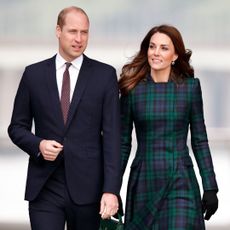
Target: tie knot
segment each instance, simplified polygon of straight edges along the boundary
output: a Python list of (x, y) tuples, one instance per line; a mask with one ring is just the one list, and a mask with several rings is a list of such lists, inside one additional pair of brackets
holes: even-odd
[(64, 63), (66, 64), (66, 69), (68, 70), (71, 65), (72, 64), (68, 62)]

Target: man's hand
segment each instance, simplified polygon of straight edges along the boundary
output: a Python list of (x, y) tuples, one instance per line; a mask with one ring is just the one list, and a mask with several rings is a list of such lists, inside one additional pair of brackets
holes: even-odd
[(118, 204), (118, 200), (117, 196), (111, 193), (105, 193), (102, 195), (100, 209), (100, 214), (102, 219), (107, 219), (116, 214), (118, 210), (119, 205)]
[(39, 148), (42, 155), (45, 160), (49, 161), (53, 161), (57, 158), (58, 154), (62, 151), (63, 147), (64, 146), (59, 143), (53, 140), (42, 140), (40, 143)]

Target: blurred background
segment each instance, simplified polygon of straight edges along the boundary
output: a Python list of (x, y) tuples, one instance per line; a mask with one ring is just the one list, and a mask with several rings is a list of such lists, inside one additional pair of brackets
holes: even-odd
[[(91, 23), (89, 44), (85, 54), (89, 56), (112, 65), (117, 69), (118, 78), (122, 66), (138, 51), (140, 43), (150, 28), (158, 24), (166, 23), (174, 25), (181, 31), (186, 47), (193, 51), (192, 62), (196, 76), (200, 79), (202, 88), (204, 105), (205, 118), (211, 150), (219, 188), (219, 208), (216, 214), (207, 223), (207, 229), (214, 230), (224, 230), (230, 229), (229, 207), (230, 203), (230, 185), (229, 181), (230, 171), (230, 108), (229, 104), (230, 98), (230, 28), (230, 0), (194, 0), (190, 1), (172, 0), (147, 0), (143, 1), (133, 0), (74, 0), (59, 0), (51, 1), (41, 0), (37, 1), (25, 0), (0, 0), (0, 119), (0, 230), (29, 230), (29, 223), (27, 202), (23, 201), (27, 167), (27, 155), (13, 145), (8, 138), (7, 129), (11, 115), (14, 97), (23, 71), (26, 65), (45, 59), (54, 55), (57, 50), (57, 41), (55, 35), (55, 30), (57, 15), (62, 8), (72, 5), (80, 6), (88, 13)], [(121, 193), (124, 201), (129, 167), (126, 172)], [(132, 156), (135, 151), (135, 135)], [(200, 184), (200, 179), (197, 173)]]

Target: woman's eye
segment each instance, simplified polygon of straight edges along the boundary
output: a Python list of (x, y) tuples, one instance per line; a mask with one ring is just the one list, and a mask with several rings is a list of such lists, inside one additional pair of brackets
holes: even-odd
[(168, 50), (168, 47), (162, 47), (162, 50)]

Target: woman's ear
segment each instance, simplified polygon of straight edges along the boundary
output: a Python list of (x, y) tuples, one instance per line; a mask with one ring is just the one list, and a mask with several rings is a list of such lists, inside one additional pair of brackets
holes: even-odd
[(178, 56), (177, 54), (174, 54), (173, 61), (174, 62), (177, 60)]

